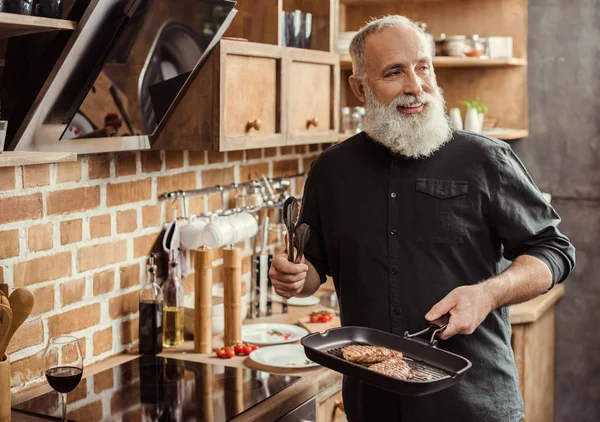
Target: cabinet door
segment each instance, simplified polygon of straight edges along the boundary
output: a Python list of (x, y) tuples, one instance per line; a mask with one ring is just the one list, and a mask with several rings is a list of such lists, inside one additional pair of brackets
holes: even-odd
[(339, 391), (322, 402), (318, 405), (317, 412), (317, 422), (346, 422), (347, 420), (344, 410), (342, 398), (342, 393), (343, 392)]
[(311, 57), (294, 57), (302, 54), (297, 52), (291, 54), (289, 77), (288, 119), (289, 123), (289, 129), (288, 144), (300, 144), (326, 142), (335, 142), (337, 138), (338, 127), (339, 77), (338, 64), (329, 60), (337, 55), (323, 54), (320, 63), (317, 53), (317, 61), (314, 56), (317, 52), (311, 52)]
[(262, 46), (251, 43), (230, 43), (221, 59), (220, 127), (221, 131), (220, 150), (222, 151), (283, 145), (285, 141), (281, 123), (280, 101), (281, 95), (281, 61), (280, 52), (272, 51), (274, 46)]

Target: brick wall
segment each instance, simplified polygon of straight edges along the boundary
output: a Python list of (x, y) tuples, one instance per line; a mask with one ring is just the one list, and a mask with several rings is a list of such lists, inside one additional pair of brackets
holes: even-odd
[[(293, 174), (308, 170), (310, 163), (322, 148), (317, 145), (252, 150), (226, 153), (165, 151), (141, 152), (80, 156), (77, 162), (18, 167), (0, 168), (0, 282), (8, 283), (11, 288), (26, 286), (34, 292), (36, 303), (32, 315), (16, 333), (8, 350), (12, 364), (11, 386), (15, 392), (43, 380), (43, 353), (49, 337), (69, 333), (79, 337), (86, 365), (134, 347), (137, 340), (138, 320), (138, 291), (145, 276), (145, 262), (150, 252), (157, 247), (165, 223), (171, 219), (171, 202), (157, 202), (157, 196), (167, 191), (191, 189), (245, 181), (257, 172), (275, 177)], [(192, 215), (222, 207), (219, 194), (188, 199), (188, 209)], [(250, 247), (248, 241), (243, 246), (245, 279), (249, 277)], [(221, 256), (215, 251), (215, 282), (222, 281)], [(184, 279), (186, 294), (193, 293), (193, 274)], [(303, 180), (298, 179), (293, 185), (293, 193), (301, 192)]]

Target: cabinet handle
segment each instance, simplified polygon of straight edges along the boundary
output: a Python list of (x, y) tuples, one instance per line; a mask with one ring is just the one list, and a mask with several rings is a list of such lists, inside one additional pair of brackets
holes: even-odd
[(257, 131), (259, 131), (261, 129), (262, 123), (260, 119), (256, 119), (254, 120), (248, 121), (246, 125), (246, 132), (248, 132), (252, 129), (254, 129)]
[(336, 400), (334, 404), (333, 411), (332, 419), (335, 419), (335, 415), (337, 411), (338, 410), (339, 410), (343, 413), (345, 413), (345, 409), (344, 404), (342, 400)]
[(314, 117), (308, 120), (307, 121), (307, 129), (308, 129), (312, 126), (318, 127), (319, 121), (317, 117)]

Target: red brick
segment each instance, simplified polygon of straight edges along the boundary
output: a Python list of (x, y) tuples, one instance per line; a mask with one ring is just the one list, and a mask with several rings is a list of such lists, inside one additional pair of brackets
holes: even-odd
[(100, 321), (100, 304), (98, 303), (89, 305), (52, 316), (48, 318), (48, 327), (50, 338), (58, 335), (71, 333), (97, 325)]
[(121, 324), (121, 344), (124, 345), (132, 343), (138, 340), (139, 334), (139, 318), (135, 318), (127, 321), (123, 321)]
[(136, 168), (137, 158), (135, 152), (124, 152), (116, 154), (115, 159), (115, 172), (117, 177), (121, 176), (134, 175), (136, 174)]
[(110, 154), (102, 154), (100, 155), (93, 155), (88, 157), (88, 169), (89, 179), (93, 180), (98, 179), (106, 178), (110, 177)]
[(114, 277), (115, 275), (114, 270), (107, 270), (93, 275), (93, 292), (94, 296), (98, 296), (102, 294), (108, 293), (114, 289)]
[(66, 251), (54, 255), (46, 256), (26, 261), (16, 263), (14, 267), (14, 283), (15, 287), (20, 287), (27, 286), (41, 282), (70, 276), (72, 273), (72, 256), (70, 251)]
[(318, 144), (309, 144), (309, 152), (319, 152), (320, 150), (320, 145)]
[(137, 228), (137, 212), (134, 208), (129, 210), (121, 211), (117, 213), (117, 233), (129, 233), (135, 231)]
[(100, 203), (100, 186), (91, 186), (74, 189), (49, 192), (47, 195), (47, 215), (63, 214), (92, 209), (98, 207)]
[(205, 156), (205, 152), (203, 151), (189, 151), (188, 154), (188, 161), (190, 166), (200, 165), (204, 165), (206, 163)]
[(143, 228), (159, 226), (161, 225), (161, 205), (150, 205), (142, 207), (142, 222)]
[(227, 161), (229, 162), (233, 162), (242, 161), (244, 156), (244, 151), (231, 151), (227, 152)]
[(23, 187), (31, 187), (44, 186), (49, 185), (50, 181), (50, 164), (40, 164), (38, 165), (31, 165), (23, 166)]
[(19, 230), (17, 229), (12, 230), (0, 231), (0, 260), (10, 258), (19, 255), (20, 248), (19, 247)]
[(122, 388), (118, 391), (114, 392), (111, 397), (111, 402), (110, 409), (111, 415), (116, 415), (129, 408), (132, 404), (136, 404), (140, 402), (140, 388), (136, 385), (127, 385)]
[(109, 302), (109, 315), (111, 319), (115, 319), (134, 313), (138, 312), (139, 304), (139, 291), (135, 291), (111, 298)]
[(95, 332), (93, 335), (93, 355), (96, 356), (105, 352), (112, 350), (113, 344), (113, 333), (112, 326), (108, 328), (100, 331)]
[(78, 252), (78, 268), (79, 272), (112, 264), (125, 260), (127, 255), (127, 249), (126, 240), (120, 240), (120, 241), (105, 243), (88, 247), (80, 248)]
[(245, 150), (246, 160), (258, 159), (262, 158), (262, 149), (252, 149), (250, 150)]
[[(65, 363), (72, 363), (76, 362), (79, 358), (79, 354), (77, 353), (77, 349), (73, 344), (63, 347), (63, 351)], [(81, 354), (81, 358), (85, 359), (86, 355), (86, 337), (80, 337), (77, 342)]]
[(294, 146), (294, 153), (299, 154), (305, 154), (307, 149), (306, 146), (307, 145), (298, 145)]
[(264, 156), (265, 158), (277, 156), (277, 148), (273, 147), (274, 148), (265, 148), (264, 151)]
[(64, 221), (60, 223), (60, 233), (61, 245), (63, 245), (78, 242), (82, 240), (82, 219), (75, 219), (77, 220)]
[(42, 377), (45, 369), (45, 353), (43, 349), (41, 351), (31, 356), (15, 361), (11, 361), (10, 369), (11, 371), (11, 387), (23, 386), (23, 384), (27, 381)]
[(50, 311), (54, 309), (54, 302), (55, 298), (54, 293), (54, 287), (53, 285), (41, 288), (32, 291), (35, 300), (31, 315), (35, 315), (45, 313)]
[(134, 238), (134, 258), (145, 256), (149, 256), (153, 252), (158, 252), (162, 251), (162, 233), (154, 233), (151, 234)]
[(81, 159), (74, 162), (66, 162), (57, 164), (57, 183), (78, 182), (81, 180)]
[(269, 169), (269, 163), (258, 163), (254, 164), (244, 165), (240, 166), (240, 182), (243, 183), (248, 181), (257, 179), (256, 172), (259, 175), (266, 174), (264, 175), (268, 176)]
[(102, 400), (98, 400), (88, 404), (74, 410), (69, 410), (69, 419), (74, 420), (84, 420), (87, 422), (99, 422), (104, 420), (103, 407)]
[(94, 378), (94, 393), (99, 394), (104, 391), (113, 387), (114, 383), (114, 370), (110, 369), (98, 373), (94, 375), (93, 380)]
[(42, 195), (38, 193), (38, 194), (4, 198), (0, 198), (0, 224), (11, 222), (35, 219), (40, 219), (42, 216)]
[(205, 170), (201, 172), (202, 186), (205, 187), (211, 187), (217, 185), (228, 185), (234, 182), (234, 167), (229, 167), (225, 168)]
[(26, 322), (19, 327), (12, 338), (7, 349), (7, 354), (11, 354), (20, 350), (43, 343), (44, 339), (42, 320), (43, 319), (39, 318), (33, 321)]
[(180, 190), (187, 190), (196, 189), (196, 172), (187, 172), (185, 173), (175, 175), (158, 177), (157, 184), (157, 194), (160, 195), (164, 193)]
[(109, 236), (111, 235), (111, 222), (109, 213), (104, 215), (90, 217), (90, 235), (91, 239)]
[(166, 170), (171, 169), (179, 168), (183, 167), (184, 163), (184, 156), (183, 151), (165, 151), (166, 166)]
[(29, 227), (27, 233), (28, 231), (28, 248), (29, 252), (33, 252), (51, 249), (53, 246), (53, 223), (46, 223), (48, 224), (43, 224)]
[(291, 146), (280, 147), (280, 154), (283, 155), (290, 155), (294, 153), (294, 148), (295, 147)]
[(86, 279), (82, 278), (77, 280), (71, 281), (67, 283), (61, 283), (60, 288), (61, 300), (62, 306), (66, 306), (81, 300), (84, 296), (85, 292), (85, 280)]
[(208, 164), (221, 163), (225, 162), (225, 153), (221, 152), (213, 151), (208, 151), (207, 154)]
[(221, 195), (219, 194), (210, 194), (208, 197), (208, 211), (213, 212), (219, 209), (223, 208)]
[(287, 160), (274, 161), (273, 165), (273, 177), (279, 177), (286, 176), (298, 174), (299, 170), (298, 169), (298, 159), (291, 159)]
[(107, 206), (114, 206), (151, 199), (151, 191), (152, 179), (145, 179), (140, 181), (117, 183), (109, 183), (107, 186)]
[(140, 264), (134, 264), (120, 268), (120, 288), (125, 289), (134, 286), (140, 286)]
[(187, 199), (188, 218), (191, 215), (199, 215), (204, 213), (205, 207), (205, 196), (192, 196)]
[(12, 190), (16, 188), (16, 176), (15, 167), (0, 167), (0, 191)]
[(142, 151), (141, 154), (142, 171), (145, 173), (154, 172), (160, 171), (162, 166), (161, 156), (160, 155), (160, 151)]

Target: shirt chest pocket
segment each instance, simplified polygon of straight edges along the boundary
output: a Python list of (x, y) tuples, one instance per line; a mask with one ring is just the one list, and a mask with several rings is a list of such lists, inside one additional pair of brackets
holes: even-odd
[(431, 243), (463, 243), (465, 230), (464, 217), (467, 205), (468, 189), (468, 182), (457, 180), (417, 179), (415, 186), (415, 223), (414, 227), (416, 240), (420, 242)]

